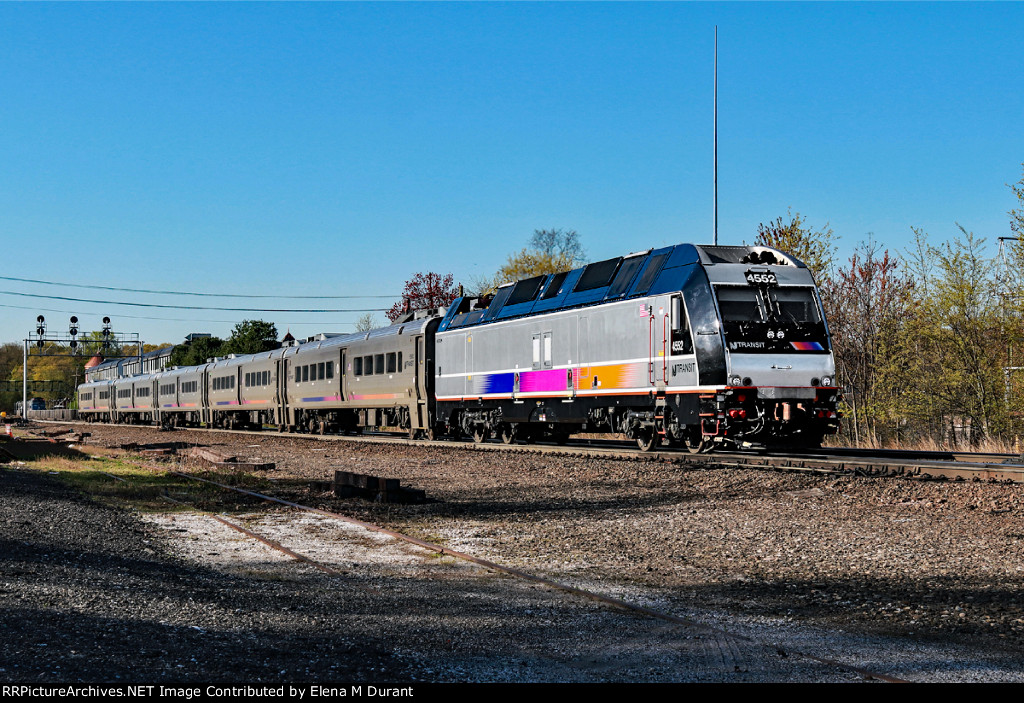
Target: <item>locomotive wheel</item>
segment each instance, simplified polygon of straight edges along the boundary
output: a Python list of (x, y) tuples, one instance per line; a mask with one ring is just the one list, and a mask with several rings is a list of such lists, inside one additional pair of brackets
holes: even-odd
[(473, 441), (476, 443), (482, 443), (487, 439), (489, 435), (489, 431), (484, 427), (476, 424), (473, 428), (472, 433)]
[(320, 421), (318, 424), (318, 432), (321, 436), (322, 435), (326, 434), (327, 423), (324, 421)]
[(651, 428), (642, 428), (636, 439), (637, 444), (640, 450), (646, 452), (651, 451), (658, 446), (660, 436)]
[(696, 454), (705, 450), (705, 443), (701, 432), (699, 426), (688, 426), (685, 431), (684, 443), (687, 450), (690, 454)]
[(516, 441), (518, 433), (516, 425), (506, 423), (501, 426), (500, 435), (502, 442), (507, 445), (512, 444)]

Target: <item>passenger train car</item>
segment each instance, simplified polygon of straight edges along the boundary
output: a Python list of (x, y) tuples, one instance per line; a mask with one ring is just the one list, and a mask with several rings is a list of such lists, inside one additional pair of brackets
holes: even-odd
[(277, 426), (280, 430), (331, 433), (398, 427), (413, 436), (468, 435), (480, 442), (495, 434), (507, 443), (548, 438), (560, 442), (577, 432), (622, 432), (647, 451), (664, 442), (699, 451), (720, 447), (814, 446), (839, 429), (838, 392), (828, 330), (811, 273), (801, 261), (771, 248), (678, 245), (596, 262), (572, 271), (535, 277), (501, 286), (492, 297), (458, 297), (447, 310), (415, 312), (384, 328), (251, 355), (212, 360), (206, 365), (83, 385), (79, 390), (79, 413), (95, 420), (223, 427)]

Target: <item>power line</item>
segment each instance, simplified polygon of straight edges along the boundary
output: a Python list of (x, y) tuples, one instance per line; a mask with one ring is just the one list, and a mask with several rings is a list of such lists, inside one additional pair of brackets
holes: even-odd
[(386, 312), (387, 309), (379, 308), (343, 309), (282, 309), (260, 308), (235, 308), (208, 306), (195, 306), (99, 300), (25, 293), (4, 290), (0, 290), (0, 294), (12, 295), (25, 297), (109, 305), (115, 305), (152, 308), (189, 310), (206, 310), (236, 312), (298, 313), (319, 313)]
[[(163, 321), (197, 323), (237, 324), (238, 319), (220, 320), (193, 318), (171, 318), (146, 315), (118, 314), (117, 319), (134, 319), (150, 321)], [(78, 310), (69, 310), (30, 306), (24, 306), (5, 304), (0, 304), (0, 308), (32, 311), (34, 313), (44, 312), (66, 314), (83, 314)], [(290, 320), (286, 323), (290, 326), (309, 326), (314, 325), (320, 327), (326, 324), (355, 325), (356, 321), (341, 321), (334, 323), (319, 321), (298, 321)]]
[(345, 295), (325, 296), (303, 295), (272, 295), (192, 292), (188, 291), (170, 291), (126, 288), (84, 284), (64, 283), (32, 279), (28, 279), (4, 276), (0, 276), (0, 280), (67, 287), (126, 292), (166, 295), (178, 295), (204, 297), (225, 297), (259, 299), (361, 299), (366, 298), (389, 299), (393, 300), (399, 298), (399, 295)]

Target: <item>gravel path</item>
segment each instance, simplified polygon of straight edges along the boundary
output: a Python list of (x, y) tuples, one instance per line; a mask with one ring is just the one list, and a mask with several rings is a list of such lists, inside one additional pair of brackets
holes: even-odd
[[(332, 509), (571, 584), (636, 601), (795, 652), (801, 651), (913, 680), (1024, 680), (1021, 664), (1024, 624), (1021, 595), (1022, 487), (985, 484), (924, 483), (887, 479), (836, 479), (750, 471), (681, 470), (664, 463), (332, 442), (312, 442), (303, 438), (95, 428), (90, 443), (111, 446), (130, 441), (180, 441), (223, 445), (242, 456), (278, 463), (269, 476), (275, 494)], [(294, 627), (276, 599), (283, 596), (321, 602), (316, 624), (342, 619), (350, 648), (378, 653), (370, 668), (390, 680), (678, 681), (851, 680), (856, 676), (746, 642), (628, 616), (469, 567), (452, 568), (417, 554), (365, 557), (365, 535), (345, 535), (276, 510), (248, 517), (298, 551), (323, 549), (325, 528), (337, 553), (323, 557), (330, 563), (361, 565), (351, 570), (372, 580), (359, 583), (355, 599), (313, 596), (323, 588), (282, 588), (279, 578), (310, 584), (327, 579), (333, 596), (338, 579), (263, 556), (239, 563), (219, 561), (214, 546), (183, 552), (177, 545), (200, 542), (201, 527), (135, 527), (131, 530), (174, 567), (232, 584), (212, 587), (224, 600), (257, 590), (268, 600), (262, 615), (292, 637)], [(403, 484), (426, 490), (433, 502), (405, 507), (334, 498), (318, 487), (336, 468), (402, 479)], [(292, 662), (280, 679), (297, 680), (324, 671), (323, 657), (300, 666)], [(369, 675), (341, 654), (334, 663), (339, 680)], [(227, 666), (211, 675), (241, 680), (265, 669)], [(10, 643), (0, 645), (0, 675), (19, 680), (5, 664)], [(351, 603), (375, 603), (372, 616), (349, 613)], [(252, 613), (237, 620), (237, 631), (250, 633)], [(5, 604), (14, 580), (4, 571)], [(137, 541), (126, 546), (128, 554), (144, 554)], [(274, 577), (252, 577), (257, 568), (269, 568)], [(330, 630), (309, 625), (303, 637)], [(240, 534), (213, 543), (238, 544)]]

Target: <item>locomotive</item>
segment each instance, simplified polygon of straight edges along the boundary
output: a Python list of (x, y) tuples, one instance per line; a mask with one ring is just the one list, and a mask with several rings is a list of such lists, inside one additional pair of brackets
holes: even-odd
[(79, 387), (79, 413), (87, 419), (252, 429), (274, 424), (279, 430), (331, 433), (398, 427), (412, 437), (469, 436), (479, 443), (494, 435), (507, 443), (548, 439), (560, 443), (577, 433), (622, 433), (646, 451), (665, 443), (695, 452), (717, 448), (814, 447), (839, 430), (839, 394), (827, 325), (811, 272), (796, 258), (769, 247), (680, 244), (595, 262), (571, 271), (538, 276), (502, 285), (491, 297), (458, 296), (447, 309), (411, 312), (385, 328), (135, 377), (89, 383)]

